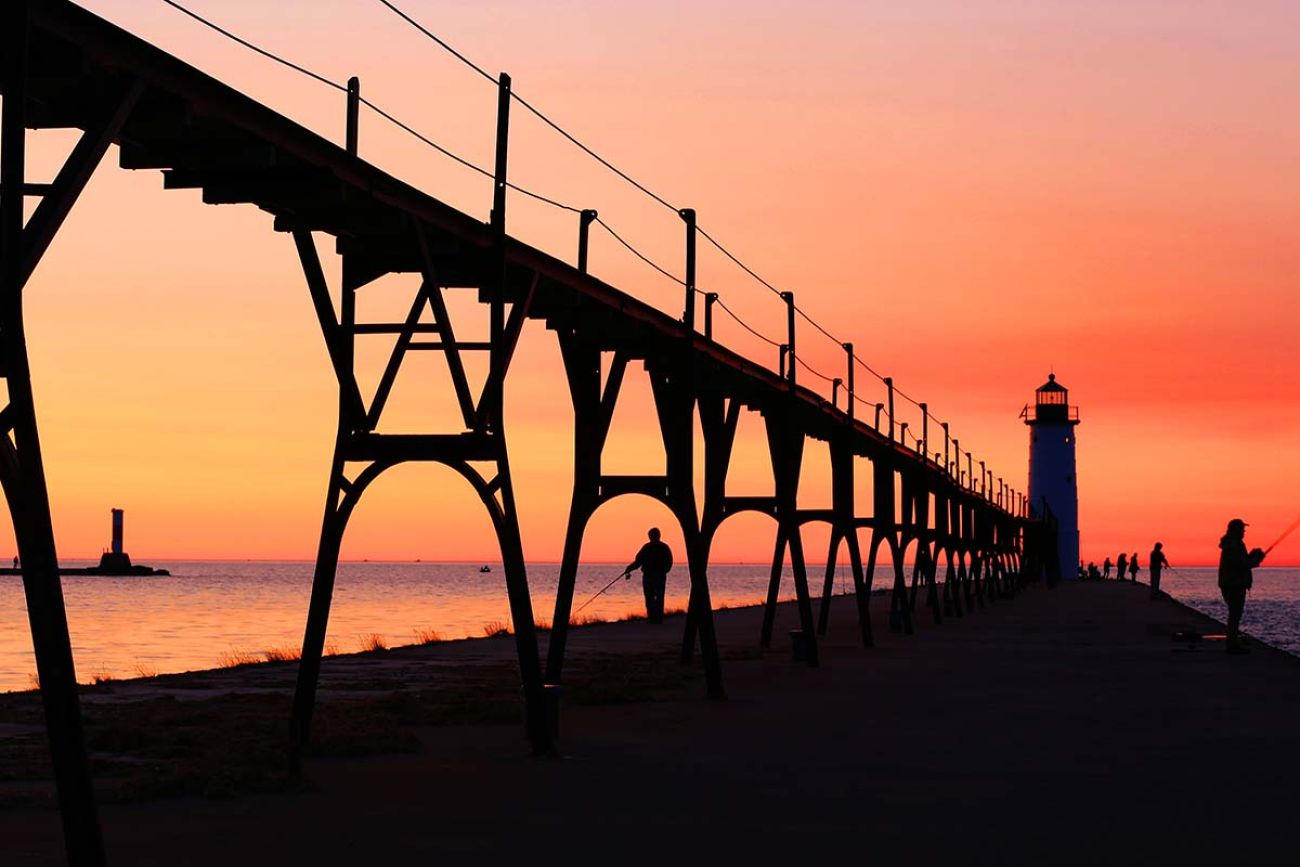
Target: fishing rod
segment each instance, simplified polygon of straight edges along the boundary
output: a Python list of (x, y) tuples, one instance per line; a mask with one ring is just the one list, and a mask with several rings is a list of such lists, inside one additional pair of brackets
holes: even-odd
[(630, 577), (630, 572), (625, 572), (618, 575), (599, 591), (587, 600), (572, 613), (577, 614), (597, 598), (603, 594), (621, 579)]
[(1298, 528), (1300, 528), (1300, 517), (1296, 517), (1298, 518), (1290, 524), (1274, 542), (1267, 547), (1264, 551), (1265, 557), (1279, 544)]

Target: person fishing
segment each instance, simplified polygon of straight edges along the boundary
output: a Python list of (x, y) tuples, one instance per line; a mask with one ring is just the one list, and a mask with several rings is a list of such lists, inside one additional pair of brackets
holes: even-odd
[(1226, 652), (1230, 654), (1243, 654), (1249, 652), (1240, 638), (1240, 625), (1244, 610), (1247, 592), (1253, 585), (1252, 569), (1260, 565), (1267, 553), (1259, 547), (1248, 551), (1244, 541), (1246, 524), (1241, 518), (1234, 518), (1228, 523), (1226, 531), (1219, 543), (1221, 551), (1218, 573), (1218, 582), (1221, 594), (1228, 608)]
[(1140, 569), (1137, 552), (1133, 552), (1130, 560), (1128, 566), (1130, 577), (1133, 583), (1137, 583), (1137, 576)]
[(1117, 580), (1122, 582), (1124, 579), (1127, 567), (1127, 556), (1124, 552), (1118, 555), (1116, 564), (1117, 574)]
[(1161, 542), (1157, 542), (1150, 553), (1148, 561), (1148, 568), (1150, 572), (1151, 599), (1159, 598), (1160, 593), (1160, 582), (1162, 570), (1170, 565), (1163, 551), (1163, 546)]
[(662, 623), (667, 575), (673, 564), (672, 552), (668, 545), (661, 541), (659, 528), (651, 528), (648, 532), (649, 541), (640, 548), (634, 561), (626, 567), (622, 577), (627, 578), (637, 569), (641, 569), (647, 621), (655, 624)]
[(1113, 564), (1110, 558), (1107, 556), (1104, 560), (1102, 570), (1103, 568), (1102, 576), (1103, 580), (1109, 580)]

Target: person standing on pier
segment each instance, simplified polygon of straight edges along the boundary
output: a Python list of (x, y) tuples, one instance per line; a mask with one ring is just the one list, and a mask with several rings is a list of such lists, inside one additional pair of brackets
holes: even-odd
[(1156, 599), (1160, 594), (1160, 579), (1163, 568), (1169, 567), (1169, 563), (1163, 552), (1161, 542), (1156, 542), (1150, 554), (1148, 566), (1150, 573), (1151, 598)]
[(1116, 576), (1117, 580), (1122, 582), (1124, 579), (1127, 567), (1127, 556), (1124, 552), (1118, 556), (1116, 564), (1117, 574)]
[(1106, 557), (1103, 563), (1103, 569), (1102, 576), (1103, 580), (1109, 580), (1113, 564), (1110, 558)]
[(1239, 633), (1247, 592), (1253, 585), (1252, 569), (1263, 561), (1266, 552), (1256, 547), (1248, 552), (1244, 542), (1244, 535), (1247, 524), (1241, 519), (1235, 518), (1228, 523), (1226, 532), (1219, 542), (1221, 552), (1218, 573), (1218, 582), (1222, 596), (1228, 608), (1226, 652), (1230, 654), (1248, 653)]
[(1129, 574), (1133, 583), (1137, 583), (1137, 576), (1140, 569), (1137, 552), (1133, 552), (1128, 565)]
[(667, 574), (673, 566), (672, 552), (668, 545), (661, 541), (659, 528), (651, 528), (648, 532), (648, 542), (641, 547), (632, 563), (627, 566), (623, 574), (625, 578), (638, 568), (641, 569), (647, 621), (655, 624), (662, 623), (663, 617)]

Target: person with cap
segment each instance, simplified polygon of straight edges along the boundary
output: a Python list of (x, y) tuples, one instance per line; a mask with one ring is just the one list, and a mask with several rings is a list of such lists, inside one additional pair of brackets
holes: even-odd
[(1218, 573), (1218, 585), (1228, 610), (1226, 652), (1230, 654), (1240, 654), (1248, 652), (1241, 639), (1239, 633), (1247, 592), (1253, 584), (1252, 569), (1263, 561), (1266, 552), (1258, 548), (1247, 550), (1244, 540), (1246, 524), (1241, 518), (1234, 518), (1228, 523), (1226, 532), (1219, 542), (1221, 552)]
[(626, 579), (637, 568), (641, 569), (647, 621), (651, 623), (662, 623), (663, 617), (667, 575), (673, 564), (672, 552), (668, 545), (661, 541), (659, 528), (651, 528), (648, 532), (648, 542), (641, 547), (632, 563), (627, 566), (623, 574)]
[(1151, 598), (1156, 599), (1160, 594), (1160, 582), (1162, 570), (1169, 567), (1169, 563), (1163, 552), (1162, 542), (1156, 542), (1149, 556), (1148, 567), (1150, 575)]

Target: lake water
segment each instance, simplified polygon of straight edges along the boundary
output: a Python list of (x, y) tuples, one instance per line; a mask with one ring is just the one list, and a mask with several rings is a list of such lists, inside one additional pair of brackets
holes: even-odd
[[(64, 576), (63, 584), (79, 679), (87, 682), (96, 677), (126, 677), (215, 667), (240, 656), (262, 656), (269, 650), (300, 647), (310, 591), (312, 564), (301, 562), (201, 562), (152, 563), (171, 570), (171, 577), (126, 577)], [(482, 635), (486, 624), (510, 621), (501, 566), (494, 563), (490, 573), (479, 573), (479, 564), (365, 562), (340, 565), (327, 643), (340, 652), (358, 651), (371, 635), (379, 635), (389, 647), (415, 642), (419, 631), (433, 630), (445, 639)], [(1255, 585), (1246, 608), (1244, 628), (1257, 638), (1300, 656), (1300, 569), (1264, 568), (1255, 571)], [(0, 575), (0, 691), (31, 688), (35, 670), (20, 577)], [(710, 585), (714, 606), (754, 604), (765, 596), (769, 567), (764, 564), (711, 565)], [(1165, 575), (1162, 587), (1180, 600), (1221, 620), (1226, 616), (1212, 569), (1185, 568)], [(641, 609), (640, 581), (621, 581), (582, 612), (613, 620)], [(529, 569), (535, 617), (550, 621), (559, 566), (537, 563)], [(579, 571), (575, 608), (618, 574), (623, 564), (584, 564)], [(685, 608), (688, 590), (685, 571), (677, 568), (670, 577), (667, 606)], [(836, 592), (852, 584), (846, 568), (838, 570)], [(809, 566), (810, 577), (818, 591), (825, 567)], [(887, 587), (891, 576), (878, 570), (875, 587)], [(789, 599), (792, 587), (788, 573), (782, 585)]]

